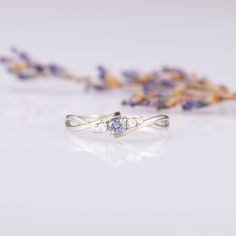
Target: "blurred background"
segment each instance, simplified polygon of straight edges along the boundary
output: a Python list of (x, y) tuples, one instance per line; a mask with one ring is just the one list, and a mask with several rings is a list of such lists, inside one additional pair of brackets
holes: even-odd
[[(119, 92), (95, 93), (84, 93), (82, 87), (74, 83), (55, 79), (22, 82), (7, 74), (4, 68), (0, 68), (0, 138), (1, 142), (0, 155), (0, 235), (14, 235), (138, 235), (236, 235), (236, 200), (235, 182), (236, 178), (235, 142), (236, 124), (236, 102), (229, 102), (200, 110), (186, 113), (177, 108), (163, 112), (171, 116), (171, 127), (167, 135), (159, 136), (140, 149), (140, 144), (126, 142), (116, 143), (109, 141), (103, 142), (72, 137), (64, 128), (64, 116), (69, 113), (82, 114), (107, 113), (119, 110), (126, 114), (138, 114), (155, 115), (159, 112), (153, 109), (121, 107), (120, 102), (125, 95)], [(95, 67), (99, 64), (103, 64), (116, 73), (124, 69), (152, 70), (164, 65), (176, 66), (207, 77), (214, 82), (224, 84), (236, 91), (235, 72), (236, 50), (236, 2), (232, 0), (183, 1), (141, 1), (110, 1), (106, 0), (90, 1), (60, 1), (0, 0), (0, 55), (8, 54), (10, 46), (15, 46), (28, 52), (43, 62), (55, 62), (81, 75), (96, 75)]]

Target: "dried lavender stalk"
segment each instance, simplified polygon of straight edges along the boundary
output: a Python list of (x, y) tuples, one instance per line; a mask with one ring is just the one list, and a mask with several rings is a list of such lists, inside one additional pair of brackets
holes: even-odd
[(35, 60), (26, 53), (15, 48), (11, 48), (12, 56), (0, 58), (1, 63), (6, 67), (8, 71), (21, 80), (28, 80), (52, 77), (55, 77), (69, 80), (84, 84), (86, 88), (92, 88), (98, 91), (102, 90), (123, 89), (127, 88), (131, 89), (132, 96), (128, 99), (122, 101), (122, 104), (133, 106), (143, 106), (154, 107), (157, 109), (162, 109), (174, 107), (180, 104), (183, 110), (191, 110), (196, 108), (200, 108), (221, 102), (225, 100), (236, 100), (236, 94), (229, 91), (227, 87), (215, 84), (202, 77), (195, 74), (188, 73), (179, 69), (168, 67), (164, 67), (158, 70), (148, 73), (141, 73), (135, 70), (125, 71), (118, 77), (109, 72), (105, 67), (99, 66), (98, 68), (98, 78), (96, 79), (86, 76), (78, 76), (71, 73), (68, 70), (61, 66), (56, 64), (44, 64)]

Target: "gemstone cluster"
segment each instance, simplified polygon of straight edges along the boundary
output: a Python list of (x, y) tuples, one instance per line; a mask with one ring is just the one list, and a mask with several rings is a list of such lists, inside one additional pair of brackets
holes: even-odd
[(143, 117), (132, 117), (128, 118), (124, 116), (120, 117), (115, 117), (110, 120), (106, 122), (99, 122), (99, 123), (95, 125), (94, 130), (95, 133), (109, 133), (109, 134), (114, 136), (122, 134), (125, 130), (131, 129), (136, 127), (142, 124), (143, 120)]

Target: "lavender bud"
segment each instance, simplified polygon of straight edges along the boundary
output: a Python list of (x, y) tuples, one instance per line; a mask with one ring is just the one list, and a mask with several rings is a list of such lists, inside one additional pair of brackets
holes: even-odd
[(176, 86), (176, 82), (172, 80), (162, 80), (161, 82), (160, 80), (160, 85), (165, 86), (163, 87), (174, 88)]
[(19, 54), (20, 60), (21, 58), (24, 62), (29, 63), (30, 62), (30, 58), (26, 53), (22, 52), (20, 53)]
[(196, 101), (195, 106), (197, 108), (205, 107), (205, 106), (209, 105), (209, 104), (203, 101), (199, 100), (200, 101)]
[(24, 80), (24, 79), (28, 79), (32, 77), (32, 75), (25, 73), (18, 73), (17, 76), (18, 78)]
[(20, 59), (26, 63), (30, 63), (30, 57), (24, 52), (19, 51), (17, 48), (13, 47), (11, 49), (12, 53), (16, 54)]
[(40, 65), (41, 64), (37, 64), (34, 66), (34, 70), (35, 69), (37, 73), (43, 73), (45, 69), (44, 66)]
[(35, 73), (35, 71), (31, 70), (28, 71), (16, 73), (16, 76), (20, 79), (24, 80), (25, 79), (29, 79), (34, 77), (38, 74)]
[(126, 71), (122, 72), (122, 74), (129, 82), (133, 82), (139, 79), (139, 73), (138, 72), (134, 70), (129, 70), (131, 71)]
[(209, 104), (201, 100), (197, 100), (199, 101), (187, 101), (183, 104), (182, 105), (183, 110), (192, 110), (194, 108), (199, 108), (204, 107), (208, 105)]
[(183, 104), (182, 105), (182, 109), (185, 110), (190, 110), (194, 108), (195, 101), (187, 101)]
[(103, 80), (104, 80), (107, 74), (107, 69), (106, 71), (105, 67), (101, 66), (98, 66), (97, 69), (99, 74), (99, 78)]
[(166, 99), (164, 98), (159, 98), (155, 101), (154, 105), (158, 110), (162, 109), (167, 108), (166, 101)]
[(142, 105), (146, 106), (150, 105), (151, 102), (149, 101), (151, 100), (145, 99), (142, 101)]
[(103, 85), (93, 85), (93, 88), (98, 91), (102, 91), (106, 89)]
[(54, 74), (52, 75), (57, 75), (64, 72), (64, 69), (63, 68), (59, 66), (54, 64), (50, 64), (49, 66), (48, 64), (48, 69), (49, 73)]

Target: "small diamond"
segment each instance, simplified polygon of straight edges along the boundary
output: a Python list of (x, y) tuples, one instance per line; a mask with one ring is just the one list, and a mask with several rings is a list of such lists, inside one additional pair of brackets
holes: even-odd
[(127, 124), (128, 128), (133, 128), (137, 126), (137, 120), (133, 118), (129, 118), (131, 119), (128, 119)]
[(142, 116), (141, 116), (137, 118), (137, 124), (140, 125), (143, 123), (144, 119)]
[(99, 133), (103, 133), (107, 131), (107, 125), (108, 124), (104, 123), (100, 122), (102, 123), (97, 124), (94, 130), (94, 132)]

